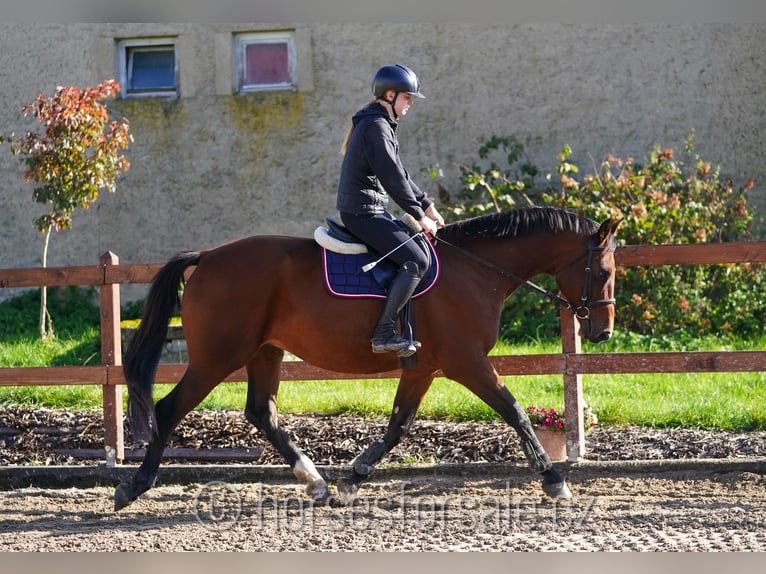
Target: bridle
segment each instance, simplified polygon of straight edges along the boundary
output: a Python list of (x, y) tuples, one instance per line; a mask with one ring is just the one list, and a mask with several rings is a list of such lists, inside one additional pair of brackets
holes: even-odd
[(585, 279), (579, 305), (574, 305), (560, 294), (547, 290), (531, 281), (520, 277), (512, 272), (474, 253), (438, 237), (435, 240), (453, 248), (487, 267), (496, 271), (502, 275), (519, 282), (541, 293), (566, 309), (570, 309), (579, 320), (590, 320), (590, 309), (597, 306), (614, 305), (617, 301), (613, 298), (595, 300), (591, 301), (589, 296), (592, 279), (592, 262), (594, 253), (615, 250), (615, 246), (604, 246), (595, 244), (594, 236), (590, 236), (588, 243), (588, 252), (578, 256), (553, 273), (554, 278), (587, 255), (587, 261), (585, 269)]
[[(594, 236), (590, 236), (588, 243), (587, 260), (585, 271), (585, 278), (583, 286), (583, 290), (580, 301), (580, 305), (576, 307), (562, 297), (559, 297), (565, 308), (572, 309), (573, 313), (578, 319), (585, 320), (590, 318), (590, 308), (595, 307), (616, 304), (616, 298), (590, 300), (589, 296), (592, 278), (592, 262), (594, 253), (606, 251), (615, 251), (615, 245), (604, 246), (595, 244)], [(554, 277), (581, 259), (585, 255), (581, 255), (554, 272)]]

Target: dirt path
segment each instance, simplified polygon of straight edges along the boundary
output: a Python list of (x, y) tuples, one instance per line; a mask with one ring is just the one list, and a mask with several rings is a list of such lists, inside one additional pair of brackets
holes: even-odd
[(112, 511), (113, 487), (51, 489), (29, 488), (0, 492), (0, 546), (6, 551), (201, 551), (377, 550), (392, 551), (450, 550), (607, 551), (766, 551), (766, 476), (752, 472), (674, 471), (650, 475), (625, 472), (608, 478), (603, 474), (576, 473), (568, 478), (575, 497), (571, 502), (555, 504), (542, 497), (538, 482), (529, 478), (422, 477), (375, 480), (365, 485), (354, 505), (310, 507), (297, 483), (263, 484), (236, 484), (216, 483), (157, 486), (119, 514)]

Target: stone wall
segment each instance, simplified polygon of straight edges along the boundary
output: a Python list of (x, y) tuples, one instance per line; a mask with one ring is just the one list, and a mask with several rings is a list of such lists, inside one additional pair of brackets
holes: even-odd
[[(91, 210), (75, 212), (73, 229), (52, 237), (49, 265), (93, 265), (104, 250), (114, 251), (123, 263), (164, 261), (178, 250), (205, 248), (249, 234), (309, 235), (333, 211), (340, 160), (339, 148), (351, 114), (369, 99), (369, 81), (380, 64), (405, 62), (418, 73), (427, 100), (417, 101), (399, 127), (404, 163), (427, 191), (436, 194), (435, 185), (419, 170), (437, 163), (445, 169), (447, 187), (456, 188), (456, 163), (476, 161), (478, 147), (492, 135), (513, 136), (524, 143), (531, 162), (550, 170), (565, 143), (574, 149), (574, 159), (584, 167), (608, 154), (643, 157), (654, 144), (678, 147), (693, 128), (698, 153), (740, 184), (749, 176), (758, 180), (750, 199), (763, 210), (766, 182), (766, 117), (766, 25), (704, 24), (569, 25), (561, 24), (518, 25), (420, 24), (283, 24), (278, 26), (205, 24), (0, 24), (0, 120), (3, 133), (38, 129), (32, 120), (21, 117), (19, 108), (41, 92), (52, 94), (57, 85), (93, 85), (116, 74), (113, 51), (115, 38), (178, 35), (182, 78), (180, 99), (114, 100), (109, 109), (128, 118), (135, 141), (128, 152), (132, 168), (119, 182), (116, 194), (103, 195)], [(232, 32), (273, 28), (297, 30), (300, 90), (239, 96), (230, 93), (230, 40)], [(5, 146), (0, 147), (0, 241), (0, 268), (39, 266), (43, 239), (31, 222), (42, 209), (32, 201), (32, 185), (23, 181), (21, 164)]]

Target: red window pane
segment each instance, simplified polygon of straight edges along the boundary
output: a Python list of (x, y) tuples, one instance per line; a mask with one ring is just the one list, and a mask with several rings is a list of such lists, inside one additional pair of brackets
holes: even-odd
[(288, 65), (288, 48), (286, 43), (258, 43), (246, 45), (245, 84), (250, 85), (289, 84), (291, 80)]

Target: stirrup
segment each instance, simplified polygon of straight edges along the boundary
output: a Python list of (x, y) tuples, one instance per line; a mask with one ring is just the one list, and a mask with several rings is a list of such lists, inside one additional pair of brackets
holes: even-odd
[(397, 351), (397, 355), (401, 358), (406, 358), (411, 356), (415, 354), (420, 347), (420, 343), (417, 341), (413, 341), (408, 343), (407, 347)]
[(402, 358), (410, 357), (418, 351), (421, 347), (421, 343), (416, 340), (408, 341), (409, 345), (405, 348), (397, 351), (397, 355)]
[(396, 352), (401, 357), (405, 357), (413, 355), (421, 345), (419, 341), (411, 341), (400, 336), (397, 332), (393, 332), (387, 339), (383, 340), (375, 338), (371, 339), (372, 352), (377, 353)]

